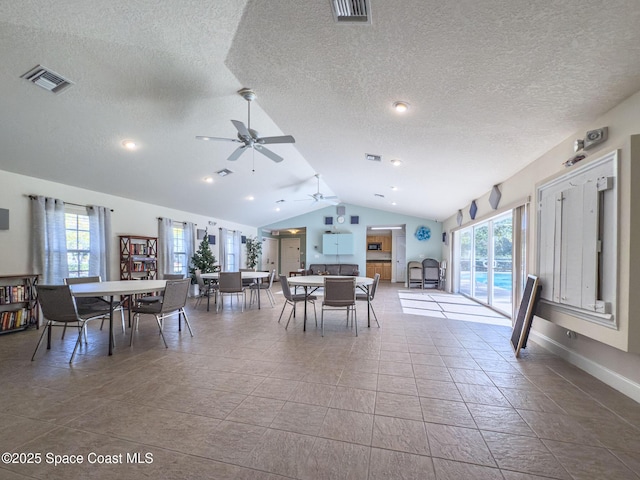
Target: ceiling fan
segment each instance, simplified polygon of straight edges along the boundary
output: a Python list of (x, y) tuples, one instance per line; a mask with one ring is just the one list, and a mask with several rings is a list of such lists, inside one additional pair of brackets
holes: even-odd
[[(315, 202), (324, 201), (334, 204), (340, 203), (340, 202), (337, 196), (326, 196), (320, 192), (320, 174), (314, 174), (317, 181), (317, 188), (316, 192), (312, 194), (308, 194), (311, 200)], [(301, 201), (306, 201), (310, 199), (308, 199), (298, 200)]]
[(235, 120), (231, 120), (238, 132), (237, 138), (224, 138), (205, 136), (196, 136), (196, 139), (210, 141), (228, 141), (242, 144), (227, 159), (233, 161), (237, 160), (245, 151), (252, 149), (261, 153), (275, 162), (281, 162), (284, 158), (263, 146), (268, 144), (291, 143), (295, 143), (294, 137), (290, 135), (266, 137), (260, 137), (258, 131), (251, 129), (250, 116), (250, 106), (252, 101), (257, 97), (253, 90), (247, 88), (243, 88), (237, 92), (247, 101), (248, 107), (248, 121), (246, 127), (243, 122)]

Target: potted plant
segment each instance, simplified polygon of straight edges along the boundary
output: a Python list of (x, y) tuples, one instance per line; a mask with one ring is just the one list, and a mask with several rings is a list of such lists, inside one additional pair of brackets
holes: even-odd
[(198, 269), (203, 273), (210, 273), (217, 270), (216, 261), (217, 261), (210, 248), (208, 241), (209, 237), (205, 228), (205, 234), (197, 250), (191, 258), (191, 263), (189, 270), (192, 279), (192, 283), (196, 283), (195, 276), (195, 270)]
[(247, 261), (247, 268), (253, 269), (255, 270), (258, 264), (258, 258), (261, 253), (262, 249), (262, 244), (260, 240), (256, 237), (247, 237), (245, 247), (246, 247)]

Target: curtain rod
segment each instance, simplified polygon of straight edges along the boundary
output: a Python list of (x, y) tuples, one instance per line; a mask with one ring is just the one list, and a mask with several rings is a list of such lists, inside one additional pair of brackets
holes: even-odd
[[(86, 205), (63, 201), (64, 205), (65, 204), (82, 207), (91, 208), (95, 206), (93, 205)], [(28, 194), (30, 195), (25, 194), (24, 196), (29, 198), (31, 199), (35, 199), (39, 196), (38, 195)], [(114, 212), (114, 210), (112, 209), (108, 209), (112, 212)]]
[[(184, 221), (178, 221), (176, 222), (181, 223), (185, 224), (190, 222)], [(159, 220), (161, 220), (165, 218), (166, 217), (155, 217)], [(195, 226), (197, 226), (197, 223), (194, 223)], [(176, 221), (172, 219), (171, 219), (169, 220)]]

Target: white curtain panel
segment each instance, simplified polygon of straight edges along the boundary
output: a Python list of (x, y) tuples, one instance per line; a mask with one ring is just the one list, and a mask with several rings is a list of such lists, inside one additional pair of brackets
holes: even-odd
[(99, 276), (104, 280), (110, 280), (111, 240), (111, 210), (107, 208), (99, 206), (89, 206), (87, 209), (89, 219), (90, 239), (89, 276)]
[(186, 254), (185, 271), (181, 273), (185, 273), (185, 278), (189, 277), (189, 269), (192, 258), (195, 252), (195, 244), (197, 235), (196, 232), (196, 225), (191, 222), (184, 222), (184, 231), (185, 253)]
[(33, 273), (41, 274), (41, 284), (63, 284), (64, 278), (68, 277), (68, 267), (66, 241), (64, 201), (57, 199), (34, 195), (31, 199), (31, 246)]
[(167, 273), (173, 273), (174, 242), (173, 233), (173, 220), (166, 218), (158, 218), (158, 272), (162, 274)]
[(239, 271), (241, 264), (241, 232), (237, 230), (234, 233), (234, 240), (233, 245), (235, 261), (236, 262), (235, 269), (237, 271)]
[(228, 231), (226, 228), (219, 228), (219, 244), (220, 264), (222, 268), (222, 271), (228, 271), (227, 245), (227, 241)]

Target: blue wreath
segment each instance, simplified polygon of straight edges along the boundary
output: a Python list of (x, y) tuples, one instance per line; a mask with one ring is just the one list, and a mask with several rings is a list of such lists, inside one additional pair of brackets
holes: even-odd
[(429, 240), (431, 236), (431, 232), (429, 228), (424, 226), (422, 226), (417, 229), (415, 234), (416, 238), (420, 241), (425, 241)]

